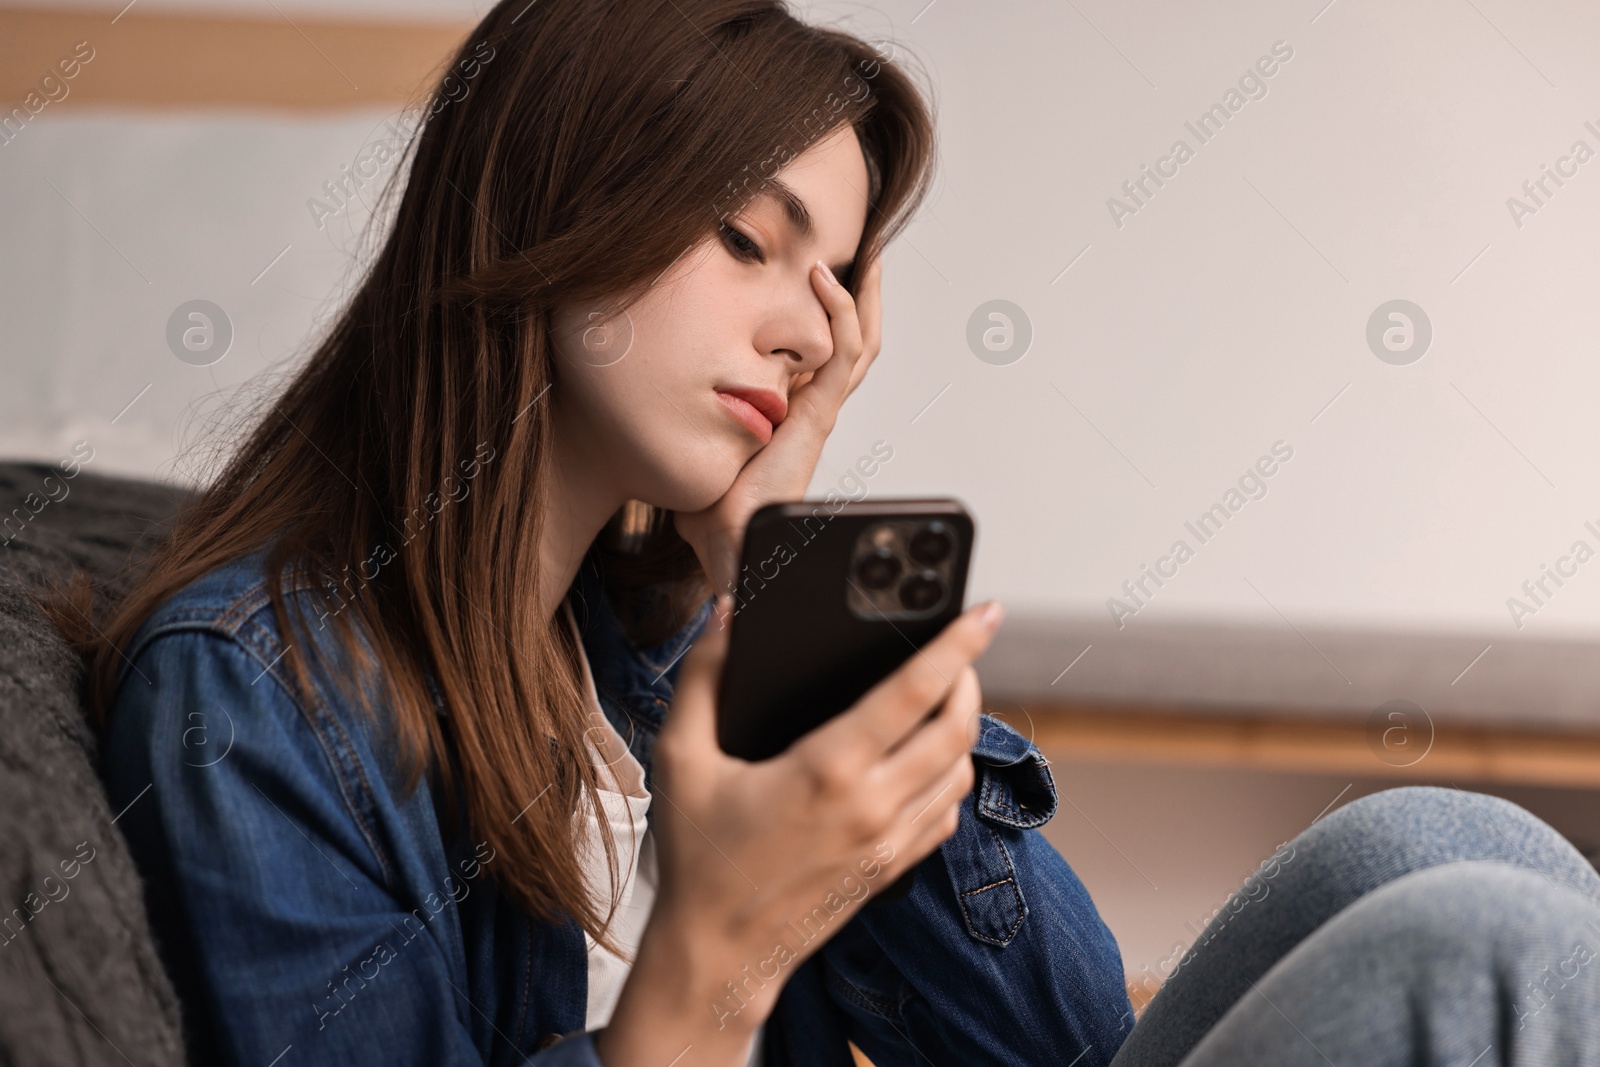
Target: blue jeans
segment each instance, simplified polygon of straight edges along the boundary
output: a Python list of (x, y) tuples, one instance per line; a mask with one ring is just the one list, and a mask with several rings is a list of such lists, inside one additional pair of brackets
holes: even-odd
[(1600, 878), (1591, 864), (1550, 827), (1509, 801), (1454, 789), (1415, 787), (1385, 791), (1353, 802), (1311, 826), (1258, 870), (1208, 926), (1150, 1004), (1113, 1060), (1113, 1067), (1203, 1066), (1253, 1064), (1359, 1067), (1600, 1064)]

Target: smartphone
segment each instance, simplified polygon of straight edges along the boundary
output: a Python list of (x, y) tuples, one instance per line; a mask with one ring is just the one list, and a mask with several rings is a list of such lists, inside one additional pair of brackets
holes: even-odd
[[(953, 498), (912, 498), (849, 502), (804, 501), (763, 506), (751, 518), (745, 531), (726, 659), (718, 696), (718, 744), (729, 754), (753, 761), (777, 756), (799, 738), (845, 710), (962, 613), (976, 525), (965, 507)], [(908, 890), (914, 873), (909, 871), (877, 897), (891, 900)]]

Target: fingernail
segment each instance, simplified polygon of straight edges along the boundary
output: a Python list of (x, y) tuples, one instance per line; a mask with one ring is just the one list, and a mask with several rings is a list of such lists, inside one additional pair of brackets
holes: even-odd
[(827, 281), (833, 285), (838, 285), (837, 279), (825, 263), (819, 259), (815, 263)]
[(980, 617), (980, 621), (985, 628), (992, 633), (997, 629), (1004, 615), (1004, 610), (1000, 601), (992, 600), (984, 608)]

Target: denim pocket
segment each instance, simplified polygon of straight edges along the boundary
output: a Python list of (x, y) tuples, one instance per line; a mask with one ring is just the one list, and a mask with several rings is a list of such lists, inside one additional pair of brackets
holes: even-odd
[(1012, 941), (1027, 915), (1026, 899), (1005, 840), (1047, 822), (1057, 810), (1058, 798), (1047, 761), (1032, 742), (1005, 723), (986, 714), (982, 718), (979, 740), (972, 749), (977, 775), (971, 803), (963, 803), (957, 831), (941, 847), (968, 934), (975, 939), (1003, 947)]

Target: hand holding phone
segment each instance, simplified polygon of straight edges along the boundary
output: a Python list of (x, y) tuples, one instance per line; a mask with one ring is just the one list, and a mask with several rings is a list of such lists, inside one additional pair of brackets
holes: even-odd
[[(913, 657), (961, 612), (975, 528), (967, 509), (954, 499), (932, 498), (830, 504), (817, 500), (764, 506), (751, 517), (744, 537), (728, 657), (718, 691), (718, 738), (725, 752), (750, 760), (768, 759), (839, 714)], [(892, 899), (910, 889), (909, 877), (879, 892), (880, 899)], [(936, 711), (937, 701), (930, 701), (924, 712)]]
[[(981, 695), (973, 662), (987, 649), (1000, 620), (999, 604), (990, 602), (963, 613), (854, 703), (771, 758), (753, 762), (728, 755), (718, 746), (716, 690), (728, 660), (731, 629), (714, 620), (683, 660), (670, 712), (655, 749), (653, 827), (658, 840), (659, 892), (614, 1019), (717, 1020), (702, 1033), (674, 1033), (674, 1040), (710, 1042), (747, 1034), (770, 1013), (789, 973), (845, 925), (880, 887), (920, 862), (955, 830), (976, 774), (970, 752), (981, 712)], [(727, 985), (753, 974), (766, 976), (732, 1000)]]

